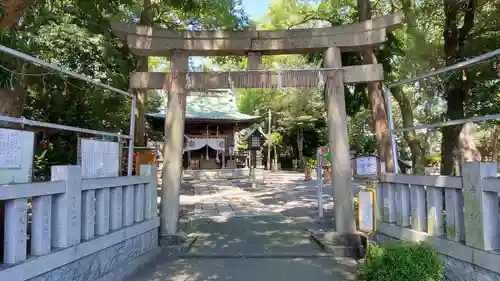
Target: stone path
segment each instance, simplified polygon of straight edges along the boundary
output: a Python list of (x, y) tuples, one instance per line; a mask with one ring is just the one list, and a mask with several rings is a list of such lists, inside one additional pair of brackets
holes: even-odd
[(190, 232), (199, 235), (188, 253), (174, 259), (165, 255), (158, 257), (158, 261), (144, 268), (128, 280), (133, 281), (201, 281), (215, 280), (222, 281), (275, 281), (279, 280), (294, 281), (314, 280), (319, 281), (345, 281), (356, 280), (357, 261), (346, 258), (336, 258), (323, 252), (318, 245), (311, 241), (308, 233), (288, 219), (281, 215), (267, 216), (254, 215), (245, 217), (230, 217), (202, 218), (194, 220)]
[[(264, 183), (257, 188), (251, 188), (251, 182), (242, 180), (225, 181), (221, 180), (201, 181), (193, 181), (189, 183), (194, 192), (194, 196), (181, 196), (181, 205), (188, 209), (192, 206), (193, 211), (191, 215), (195, 217), (236, 216), (279, 214), (294, 218), (296, 222), (303, 224), (307, 228), (316, 230), (323, 229), (331, 229), (333, 225), (333, 202), (331, 185), (325, 185), (323, 189), (323, 198), (324, 218), (319, 221), (317, 205), (317, 184), (315, 180), (305, 182), (303, 174), (294, 172), (282, 172), (265, 175)], [(355, 195), (363, 183), (357, 182), (352, 185)]]
[[(330, 280), (340, 281), (355, 280), (358, 261), (347, 258), (337, 258), (323, 252), (318, 245), (310, 239), (310, 233), (304, 229), (304, 225), (313, 226), (317, 223), (316, 196), (315, 182), (302, 182), (303, 175), (296, 173), (281, 173), (272, 177), (273, 183), (263, 184), (258, 188), (251, 188), (251, 183), (244, 181), (192, 181), (185, 184), (185, 188), (192, 190), (194, 194), (189, 195), (186, 191), (181, 196), (181, 203), (184, 209), (190, 209), (190, 221), (185, 231), (197, 237), (189, 252), (175, 258), (162, 254), (155, 263), (148, 266), (129, 279), (133, 281), (200, 281), (205, 280), (278, 281), (282, 280), (293, 281), (313, 280), (317, 281)], [(331, 213), (331, 196), (325, 194), (325, 213)]]

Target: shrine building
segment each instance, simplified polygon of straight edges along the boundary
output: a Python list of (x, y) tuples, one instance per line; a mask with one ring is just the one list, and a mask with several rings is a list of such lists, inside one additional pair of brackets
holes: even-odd
[[(261, 121), (261, 117), (240, 113), (237, 107), (235, 94), (230, 90), (211, 90), (206, 93), (191, 93), (187, 97), (184, 136), (183, 169), (229, 169), (246, 167), (246, 156), (237, 149), (237, 133), (242, 130), (246, 129), (252, 125)], [(163, 131), (166, 117), (168, 113), (168, 108), (166, 112), (148, 114), (147, 119), (152, 128), (159, 131)]]

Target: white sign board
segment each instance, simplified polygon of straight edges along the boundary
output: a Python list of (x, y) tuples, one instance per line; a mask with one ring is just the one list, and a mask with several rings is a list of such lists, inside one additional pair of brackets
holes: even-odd
[(361, 189), (359, 192), (358, 208), (359, 216), (359, 227), (360, 231), (367, 232), (371, 232), (375, 230), (375, 211), (374, 198), (375, 198), (373, 190)]
[(0, 168), (17, 168), (17, 169), (21, 168), (22, 163), (23, 149), (22, 142), (23, 144), (22, 138), (23, 136), (22, 131), (17, 130), (5, 129), (0, 129)]
[(356, 160), (356, 174), (359, 176), (376, 176), (378, 173), (378, 168), (377, 157), (373, 156), (367, 156), (363, 157), (357, 157)]
[(33, 172), (34, 146), (34, 141), (35, 135), (33, 132), (20, 130), (4, 129), (0, 128), (0, 184), (21, 183), (26, 183), (31, 181)]
[(82, 167), (82, 178), (92, 178), (115, 177), (119, 176), (120, 164), (120, 150), (119, 143), (115, 142), (100, 140), (80, 139), (80, 146), (79, 153), (80, 159), (79, 163)]

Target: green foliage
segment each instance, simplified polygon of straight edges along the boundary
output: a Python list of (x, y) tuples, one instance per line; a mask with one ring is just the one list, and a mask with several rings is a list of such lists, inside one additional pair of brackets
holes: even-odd
[[(144, 8), (144, 1), (130, 0), (93, 1), (71, 0), (60, 1), (39, 1), (24, 11), (21, 25), (11, 30), (0, 30), (0, 44), (59, 65), (120, 89), (128, 89), (129, 74), (136, 69), (136, 59), (127, 48), (111, 31), (109, 22), (111, 19), (137, 23)], [(90, 129), (128, 134), (130, 103), (130, 99), (114, 94), (81, 81), (66, 77), (9, 56), (0, 56), (0, 65), (19, 73), (26, 73), (30, 75), (12, 75), (7, 71), (0, 69), (0, 87), (11, 88), (12, 84), (22, 84), (27, 92), (26, 101), (22, 115), (29, 119)], [(236, 0), (218, 0), (208, 1), (186, 0), (153, 1), (151, 8), (154, 25), (173, 28), (208, 29), (231, 28), (243, 28), (246, 24), (245, 14), (238, 7)], [(37, 134), (35, 172), (36, 176), (42, 177), (46, 175), (50, 165), (65, 164), (76, 164), (77, 138), (90, 136), (55, 130), (47, 130)], [(148, 111), (157, 111), (162, 102), (154, 90), (148, 94)], [(169, 63), (161, 59), (153, 60), (153, 67), (160, 67)], [(156, 140), (162, 136), (154, 136)]]
[(309, 157), (307, 161), (307, 164), (309, 169), (314, 170), (316, 168), (317, 164), (317, 159), (314, 157)]
[(424, 164), (427, 166), (439, 166), (441, 162), (441, 155), (439, 154), (433, 154), (431, 155), (425, 156), (424, 160)]
[(438, 253), (433, 250), (430, 246), (422, 243), (410, 243), (408, 242), (383, 246), (375, 245), (369, 247), (364, 263), (361, 267), (359, 273), (360, 280), (367, 281), (443, 281), (444, 271), (443, 263)]

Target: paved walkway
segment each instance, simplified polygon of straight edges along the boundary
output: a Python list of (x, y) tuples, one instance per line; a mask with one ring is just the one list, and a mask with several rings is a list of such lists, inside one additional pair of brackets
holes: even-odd
[[(310, 233), (304, 229), (304, 223), (309, 226), (317, 222), (314, 183), (302, 181), (303, 175), (296, 173), (281, 173), (273, 176), (273, 183), (256, 188), (251, 188), (251, 184), (244, 181), (192, 181), (189, 186), (194, 193), (181, 195), (181, 204), (191, 218), (185, 231), (197, 237), (189, 252), (173, 259), (165, 255), (160, 256), (156, 262), (129, 279), (133, 281), (200, 281), (205, 280), (264, 281), (327, 280), (344, 281), (356, 279), (357, 261), (345, 258), (337, 258), (323, 252), (318, 245), (310, 240)], [(331, 197), (325, 195), (326, 211), (331, 210)]]

